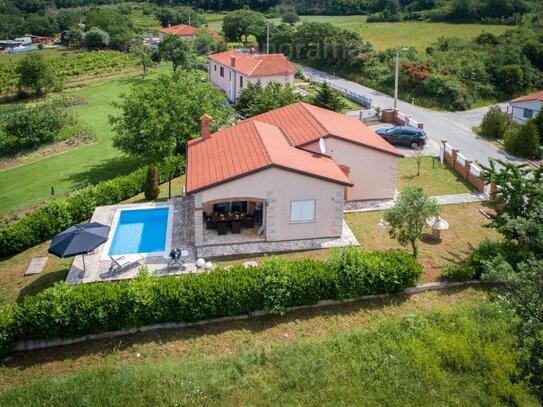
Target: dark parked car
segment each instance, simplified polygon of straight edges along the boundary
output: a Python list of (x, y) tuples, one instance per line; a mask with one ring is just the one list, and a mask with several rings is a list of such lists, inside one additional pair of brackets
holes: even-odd
[(408, 126), (398, 126), (390, 128), (381, 128), (376, 130), (376, 133), (392, 144), (403, 145), (409, 146), (414, 149), (416, 148), (423, 147), (426, 143), (427, 138), (426, 133), (422, 130), (414, 127)]

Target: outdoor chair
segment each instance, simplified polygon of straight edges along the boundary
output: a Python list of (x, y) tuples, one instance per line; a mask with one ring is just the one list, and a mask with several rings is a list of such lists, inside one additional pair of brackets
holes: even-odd
[(238, 234), (241, 233), (241, 221), (237, 220), (239, 221), (233, 221), (231, 224), (232, 233), (234, 234)]
[(244, 219), (243, 224), (243, 226), (246, 228), (253, 228), (254, 226), (254, 218), (252, 216), (248, 216)]
[(216, 224), (212, 219), (211, 217), (207, 217), (206, 222), (206, 228), (209, 229), (214, 229), (216, 228)]
[(112, 262), (110, 267), (110, 271), (116, 273), (124, 271), (125, 269), (133, 267), (135, 265), (140, 264), (144, 261), (144, 257), (138, 254), (128, 254), (130, 255), (109, 256)]
[(217, 225), (217, 229), (218, 235), (226, 235), (228, 230), (228, 224), (225, 222), (218, 222)]

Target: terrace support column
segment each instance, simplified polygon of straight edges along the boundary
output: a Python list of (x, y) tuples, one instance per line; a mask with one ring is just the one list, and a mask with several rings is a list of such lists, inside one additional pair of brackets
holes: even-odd
[(194, 238), (195, 246), (202, 246), (203, 244), (203, 210), (201, 209), (196, 209), (195, 207), (194, 212)]

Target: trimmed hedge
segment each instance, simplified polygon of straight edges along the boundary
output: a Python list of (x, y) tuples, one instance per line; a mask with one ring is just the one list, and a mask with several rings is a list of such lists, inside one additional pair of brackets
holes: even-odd
[[(20, 220), (8, 224), (0, 229), (0, 258), (11, 256), (45, 241), (49, 239), (64, 229), (76, 223), (84, 221), (90, 217), (97, 206), (114, 204), (134, 196), (143, 191), (147, 170), (146, 166), (124, 176), (120, 176), (79, 190), (62, 199), (50, 200), (34, 211)], [(182, 166), (182, 158), (176, 157), (165, 161), (157, 168), (160, 182), (165, 182), (172, 173), (176, 177), (181, 174)]]
[(412, 256), (399, 252), (378, 252), (368, 253), (355, 248), (347, 248), (335, 250), (327, 261), (303, 260), (296, 261), (273, 257), (265, 260), (260, 267), (246, 268), (239, 266), (193, 275), (159, 277), (152, 277), (144, 273), (134, 280), (111, 283), (84, 284), (71, 286), (63, 282), (43, 291), (35, 296), (27, 297), (22, 302), (0, 312), (0, 352), (10, 352), (16, 341), (33, 339), (70, 338), (110, 331), (168, 322), (191, 322), (206, 319), (244, 314), (264, 309), (276, 314), (284, 314), (286, 307), (314, 304), (323, 299), (337, 300), (371, 294), (395, 293), (415, 284), (422, 271), (422, 267)]

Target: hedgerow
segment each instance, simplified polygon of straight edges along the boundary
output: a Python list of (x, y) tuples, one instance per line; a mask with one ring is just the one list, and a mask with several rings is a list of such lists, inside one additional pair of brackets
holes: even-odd
[(261, 266), (248, 268), (239, 265), (228, 269), (219, 268), (211, 272), (182, 276), (152, 277), (143, 272), (137, 279), (108, 283), (70, 285), (64, 282), (58, 283), (36, 295), (27, 297), (20, 303), (0, 312), (0, 352), (9, 352), (17, 340), (59, 338), (70, 338), (110, 331), (168, 322), (191, 322), (207, 319), (245, 314), (258, 310), (268, 310), (275, 314), (283, 314), (287, 307), (314, 304), (320, 300), (329, 299), (335, 300), (371, 294), (395, 293), (415, 284), (423, 269), (412, 256), (399, 252), (367, 252), (354, 248), (336, 249), (327, 261), (307, 260), (290, 260), (274, 257), (265, 260)]
[[(7, 224), (0, 229), (0, 258), (13, 255), (47, 240), (64, 229), (76, 223), (81, 222), (89, 218), (97, 206), (114, 204), (129, 198), (142, 192), (148, 168), (144, 167), (124, 176), (120, 176), (79, 190), (62, 199), (50, 200), (28, 215), (17, 221)], [(163, 161), (157, 168), (160, 182), (164, 182), (171, 176), (179, 176), (182, 168), (182, 158), (176, 158)]]

